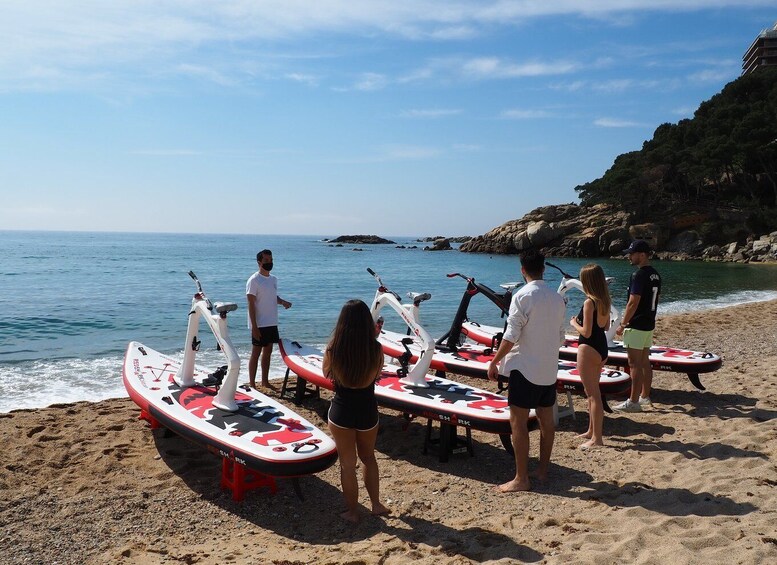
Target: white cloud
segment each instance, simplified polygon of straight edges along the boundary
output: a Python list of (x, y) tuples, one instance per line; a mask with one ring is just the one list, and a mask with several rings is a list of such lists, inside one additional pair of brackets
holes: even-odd
[(574, 63), (565, 61), (547, 62), (534, 61), (521, 63), (515, 63), (495, 57), (482, 57), (468, 60), (463, 62), (460, 67), (460, 71), (465, 77), (479, 79), (511, 78), (563, 74), (569, 73), (577, 69), (578, 65)]
[(688, 78), (692, 82), (716, 83), (725, 82), (732, 80), (738, 76), (738, 72), (726, 69), (708, 69), (691, 74)]
[(500, 115), (502, 118), (509, 119), (523, 120), (528, 119), (539, 119), (553, 117), (553, 114), (545, 110), (517, 109), (504, 110)]
[(411, 118), (427, 118), (431, 119), (451, 116), (461, 114), (461, 109), (413, 109), (400, 112), (400, 117)]
[(380, 90), (386, 87), (388, 83), (388, 79), (384, 74), (369, 72), (367, 73), (363, 73), (356, 82), (353, 87), (354, 89), (362, 91), (373, 91)]
[(129, 152), (133, 155), (166, 157), (169, 156), (175, 157), (182, 156), (198, 156), (204, 154), (200, 151), (184, 149), (169, 149), (167, 150), (137, 150)]
[(305, 84), (312, 87), (318, 86), (319, 78), (315, 76), (310, 74), (298, 73), (287, 73), (283, 76), (289, 80), (300, 83)]
[(182, 64), (177, 66), (175, 70), (178, 74), (201, 78), (222, 86), (234, 86), (236, 81), (227, 77), (215, 69), (200, 65), (186, 64)]
[(612, 79), (607, 81), (597, 82), (592, 82), (591, 84), (592, 90), (611, 93), (612, 92), (621, 92), (634, 87), (636, 82), (632, 79)]
[(672, 110), (673, 114), (686, 117), (693, 115), (697, 108), (697, 106), (692, 107), (690, 106), (683, 107), (679, 107)]
[[(261, 0), (170, 0), (162, 3), (137, 0), (81, 0), (64, 4), (50, 0), (4, 0), (0, 20), (0, 76), (4, 77), (2, 89), (40, 87), (42, 79), (59, 85), (58, 73), (71, 77), (67, 84), (72, 85), (74, 75), (99, 75), (109, 69), (155, 74), (177, 66), (206, 50), (228, 61), (240, 60), (252, 49), (264, 52), (267, 46), (288, 46), (294, 41), (315, 39), (320, 36), (384, 37), (418, 41), (458, 41), (491, 33), (495, 27), (517, 27), (532, 19), (554, 16), (580, 17), (620, 23), (642, 12), (676, 12), (732, 7), (774, 7), (773, 0), (563, 0), (485, 0), (477, 3), (460, 0), (359, 0)], [(570, 73), (576, 64), (563, 61), (514, 63), (497, 59), (482, 58), (469, 61), (461, 70), (474, 78), (499, 78)], [(227, 64), (210, 62), (200, 64), (211, 71), (202, 75), (220, 84), (234, 80)], [(51, 68), (49, 76), (32, 81), (30, 69)]]
[(381, 153), (380, 160), (416, 160), (433, 158), (442, 154), (441, 150), (434, 147), (407, 145), (387, 145), (382, 148)]
[(599, 127), (610, 128), (621, 128), (642, 127), (646, 127), (646, 124), (641, 123), (628, 120), (619, 119), (613, 118), (599, 118), (594, 121), (594, 125)]

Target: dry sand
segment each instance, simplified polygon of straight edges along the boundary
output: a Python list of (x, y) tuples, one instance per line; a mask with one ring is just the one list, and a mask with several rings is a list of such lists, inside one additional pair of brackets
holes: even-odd
[[(305, 500), (299, 501), (288, 481), (280, 481), (276, 496), (262, 490), (250, 492), (241, 504), (219, 489), (220, 460), (202, 449), (174, 436), (150, 430), (128, 398), (0, 414), (0, 433), (4, 444), (0, 458), (0, 553), (1, 563), (245, 563), (304, 564), (417, 563), (438, 565), (476, 563), (777, 563), (777, 301), (661, 318), (656, 334), (658, 343), (719, 352), (726, 358), (721, 370), (701, 377), (708, 391), (696, 391), (683, 374), (655, 373), (652, 412), (605, 416), (606, 447), (584, 453), (576, 448), (588, 421), (581, 398), (576, 399), (577, 419), (563, 418), (557, 434), (549, 483), (527, 493), (497, 494), (491, 487), (511, 477), (514, 464), (495, 436), (474, 432), (475, 457), (455, 454), (447, 464), (422, 453), (424, 422), (416, 419), (405, 428), (403, 418), (384, 411), (377, 446), (384, 499), (395, 514), (384, 519), (366, 515), (357, 527), (343, 522), (338, 466), (300, 481)], [(308, 401), (300, 412), (322, 427), (327, 401)], [(536, 462), (538, 433), (532, 433), (532, 467)]]

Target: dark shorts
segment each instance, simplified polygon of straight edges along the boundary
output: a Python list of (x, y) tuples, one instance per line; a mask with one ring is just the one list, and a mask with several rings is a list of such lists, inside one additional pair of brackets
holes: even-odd
[(521, 372), (517, 370), (513, 370), (510, 374), (509, 379), (508, 403), (521, 408), (532, 409), (539, 407), (550, 407), (554, 405), (556, 401), (556, 384), (543, 386), (532, 383), (525, 378)]
[(328, 413), (328, 419), (330, 423), (340, 428), (350, 429), (354, 429), (358, 431), (366, 431), (371, 429), (378, 425), (379, 416), (377, 404), (375, 400), (355, 403), (336, 394), (331, 403)]
[(258, 328), (261, 334), (260, 340), (255, 340), (252, 335), (252, 345), (261, 347), (272, 344), (280, 342), (279, 334), (277, 326), (269, 326), (267, 327), (262, 327)]

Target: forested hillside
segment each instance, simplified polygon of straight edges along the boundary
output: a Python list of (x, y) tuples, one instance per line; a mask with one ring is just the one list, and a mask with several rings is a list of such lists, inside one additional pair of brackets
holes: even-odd
[[(705, 220), (698, 226), (704, 240), (711, 243), (729, 241), (744, 227), (755, 235), (777, 230), (777, 67), (759, 69), (728, 84), (721, 92), (699, 106), (692, 119), (685, 119), (676, 124), (665, 123), (657, 128), (652, 139), (644, 143), (641, 150), (623, 154), (616, 158), (612, 166), (601, 178), (575, 188), (584, 207), (602, 203), (615, 205), (633, 213), (635, 222), (665, 222), (668, 218), (696, 214)], [(737, 227), (722, 218), (721, 213), (727, 211), (743, 219)]]

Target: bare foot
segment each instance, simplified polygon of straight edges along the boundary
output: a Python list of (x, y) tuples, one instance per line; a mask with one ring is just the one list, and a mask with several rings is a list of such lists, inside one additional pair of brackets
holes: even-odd
[(579, 446), (579, 449), (583, 450), (587, 450), (591, 449), (595, 447), (602, 446), (604, 445), (602, 441), (601, 440), (597, 441), (592, 440), (594, 439), (588, 439), (590, 440), (584, 443)]
[(278, 388), (276, 386), (269, 383), (262, 383), (257, 390), (259, 390), (265, 393), (265, 394), (269, 392), (278, 392)]
[(592, 436), (591, 432), (587, 432), (579, 434), (575, 437), (579, 438), (584, 439), (590, 439)]
[(530, 472), (530, 477), (540, 482), (547, 482), (548, 478), (548, 474), (547, 470), (543, 471), (541, 471), (538, 469), (531, 473)]
[(381, 503), (377, 503), (379, 504), (373, 505), (371, 513), (376, 516), (389, 515), (391, 514), (391, 510), (387, 507)]
[(357, 511), (352, 511), (348, 510), (341, 513), (340, 517), (349, 522), (354, 523), (358, 523), (360, 519), (359, 515)]
[(528, 480), (524, 481), (516, 481), (515, 479), (494, 487), (497, 491), (502, 493), (515, 492), (526, 491), (530, 490), (531, 486)]

